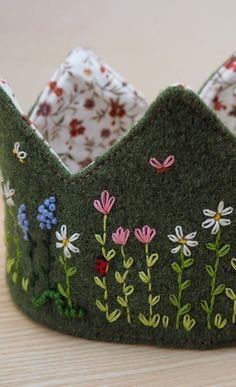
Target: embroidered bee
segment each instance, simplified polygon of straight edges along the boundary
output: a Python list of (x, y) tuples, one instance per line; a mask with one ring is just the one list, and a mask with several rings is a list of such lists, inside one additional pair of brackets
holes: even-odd
[(20, 144), (19, 142), (15, 142), (13, 150), (13, 154), (17, 157), (18, 161), (23, 164), (25, 163), (27, 157), (27, 153), (24, 151), (20, 150)]
[(175, 156), (173, 155), (169, 155), (164, 161), (164, 162), (159, 161), (155, 158), (154, 157), (150, 158), (149, 163), (158, 173), (162, 173), (168, 171), (174, 166), (175, 162)]

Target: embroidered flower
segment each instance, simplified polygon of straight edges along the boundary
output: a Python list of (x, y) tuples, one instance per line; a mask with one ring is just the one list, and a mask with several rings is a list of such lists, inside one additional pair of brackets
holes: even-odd
[(13, 207), (15, 204), (13, 199), (14, 193), (15, 195), (15, 190), (11, 188), (10, 187), (10, 183), (8, 180), (7, 183), (3, 185), (3, 187), (2, 191), (3, 195), (6, 200), (6, 202), (9, 207)]
[(122, 118), (126, 113), (125, 108), (124, 110), (124, 105), (121, 105), (117, 102), (113, 100), (111, 100), (111, 109), (109, 113), (112, 118), (117, 117)]
[(48, 229), (46, 230), (51, 230), (53, 226), (57, 224), (57, 219), (55, 215), (56, 207), (56, 200), (54, 196), (51, 196), (45, 200), (43, 204), (38, 207), (38, 212), (37, 219), (39, 222), (39, 227), (43, 230)]
[(195, 237), (197, 233), (198, 232), (193, 232), (184, 236), (183, 231), (181, 226), (176, 226), (175, 231), (176, 235), (171, 234), (167, 237), (174, 243), (178, 243), (178, 246), (172, 249), (171, 248), (171, 253), (175, 254), (176, 253), (181, 249), (181, 246), (183, 246), (183, 254), (186, 256), (191, 256), (191, 252), (189, 248), (190, 247), (194, 247), (198, 245), (198, 242), (193, 240)]
[(102, 192), (100, 200), (94, 200), (94, 207), (101, 213), (105, 215), (109, 214), (115, 202), (115, 198), (114, 196), (110, 196), (110, 193), (106, 190)]
[(115, 244), (120, 245), (125, 245), (127, 242), (130, 235), (130, 230), (128, 229), (125, 230), (123, 227), (119, 227), (116, 231), (117, 232), (112, 233), (112, 239)]
[(56, 242), (56, 248), (63, 248), (65, 257), (70, 258), (71, 256), (70, 250), (71, 251), (74, 253), (78, 253), (80, 252), (79, 248), (74, 246), (72, 243), (73, 242), (74, 242), (79, 238), (80, 234), (76, 233), (69, 237), (67, 235), (67, 229), (66, 225), (62, 225), (61, 228), (61, 232), (56, 231), (56, 238), (57, 238), (59, 242)]
[(51, 110), (51, 105), (49, 103), (45, 102), (44, 102), (40, 104), (37, 112), (38, 117), (39, 115), (44, 116), (48, 116), (50, 114)]
[(21, 204), (18, 209), (18, 213), (17, 217), (19, 225), (21, 228), (23, 232), (24, 236), (24, 240), (28, 241), (29, 239), (29, 220), (27, 219), (26, 210), (26, 206), (25, 204)]
[(108, 269), (108, 262), (102, 258), (98, 258), (96, 265), (96, 270), (98, 274), (102, 277), (106, 276)]
[(24, 151), (20, 150), (20, 144), (19, 142), (15, 142), (13, 150), (13, 154), (16, 156), (20, 163), (25, 163), (25, 160), (27, 156), (27, 153)]
[(225, 202), (221, 201), (218, 206), (217, 212), (207, 209), (203, 210), (204, 215), (209, 217), (209, 219), (205, 220), (202, 224), (203, 229), (204, 228), (208, 228), (213, 227), (211, 233), (212, 234), (216, 234), (219, 230), (221, 225), (222, 226), (227, 226), (231, 224), (231, 223), (230, 219), (225, 219), (224, 217), (231, 214), (233, 212), (233, 208), (232, 207), (228, 207), (224, 209), (224, 203)]
[(136, 228), (134, 234), (135, 232), (135, 237), (142, 243), (147, 244), (151, 242), (155, 236), (156, 234), (156, 230), (151, 228), (147, 225), (143, 226), (142, 230), (138, 228)]
[(157, 172), (161, 173), (165, 172), (169, 170), (174, 166), (175, 161), (175, 157), (174, 155), (170, 155), (162, 162), (158, 161), (156, 158), (152, 157), (150, 158), (149, 162), (152, 167), (156, 169)]
[(85, 127), (81, 125), (82, 123), (82, 121), (80, 121), (77, 119), (72, 119), (70, 123), (70, 133), (72, 137), (75, 137), (79, 135), (83, 135), (85, 131)]

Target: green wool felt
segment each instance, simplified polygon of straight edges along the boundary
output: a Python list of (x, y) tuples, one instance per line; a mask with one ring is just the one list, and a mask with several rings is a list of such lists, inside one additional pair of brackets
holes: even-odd
[[(73, 176), (66, 170), (22, 118), (4, 92), (0, 88), (0, 160), (4, 181), (10, 180), (10, 186), (15, 189), (13, 213), (16, 217), (18, 206), (23, 203), (27, 206), (27, 214), (30, 224), (30, 241), (24, 241), (19, 226), (16, 241), (12, 238), (14, 226), (8, 205), (6, 208), (6, 228), (7, 260), (15, 258), (15, 242), (20, 248), (18, 279), (13, 283), (11, 269), (8, 275), (8, 282), (13, 298), (19, 307), (32, 318), (50, 327), (76, 336), (92, 339), (121, 342), (154, 344), (160, 346), (191, 348), (209, 348), (229, 343), (236, 339), (236, 327), (232, 322), (233, 301), (222, 291), (215, 295), (215, 301), (211, 319), (211, 329), (208, 329), (206, 313), (201, 306), (201, 300), (210, 300), (211, 278), (206, 270), (206, 265), (214, 266), (216, 259), (215, 251), (206, 248), (206, 243), (216, 241), (210, 230), (200, 226), (206, 218), (202, 211), (209, 208), (216, 211), (219, 202), (223, 200), (226, 206), (234, 207), (236, 191), (236, 140), (216, 117), (193, 92), (179, 87), (172, 87), (163, 92), (151, 106), (142, 119), (114, 146), (91, 165)], [(42, 306), (36, 306), (34, 301), (46, 291), (57, 291), (57, 284), (61, 283), (65, 287), (65, 276), (63, 266), (59, 261), (60, 250), (55, 248), (56, 239), (55, 230), (60, 231), (61, 225), (67, 225), (68, 234), (81, 233), (75, 244), (81, 251), (67, 260), (69, 267), (76, 267), (76, 273), (70, 277), (71, 297), (74, 309), (83, 311), (80, 316), (60, 313), (52, 297)], [(106, 250), (115, 249), (116, 254), (109, 262), (109, 270), (105, 277), (107, 289), (107, 302), (111, 312), (118, 309), (122, 312), (116, 321), (110, 322), (106, 319), (106, 313), (100, 310), (96, 304), (96, 300), (104, 301), (102, 288), (95, 283), (94, 276), (102, 279), (96, 271), (97, 257), (102, 257), (101, 246), (95, 238), (95, 234), (103, 235), (103, 215), (94, 208), (93, 201), (99, 198), (104, 189), (117, 199), (107, 219)], [(171, 266), (174, 261), (178, 262), (178, 254), (171, 253), (171, 249), (177, 245), (170, 241), (167, 236), (174, 233), (176, 225), (181, 225), (185, 234), (197, 231), (196, 239), (199, 245), (191, 249), (194, 262), (183, 270), (183, 281), (190, 279), (192, 283), (182, 290), (182, 306), (189, 303), (191, 308), (180, 317), (180, 329), (176, 329), (176, 308), (170, 301), (169, 296), (178, 293), (178, 275)], [(161, 296), (153, 308), (156, 326), (145, 326), (139, 319), (140, 312), (148, 319), (150, 310), (149, 297), (149, 284), (141, 280), (139, 272), (147, 273), (144, 244), (140, 243), (134, 235), (135, 228), (141, 228), (146, 224), (158, 231), (149, 246), (149, 254), (158, 252), (159, 258), (150, 269), (153, 296)], [(231, 265), (231, 259), (236, 255), (236, 217), (234, 212), (229, 217), (232, 224), (221, 228), (221, 245), (230, 244), (230, 251), (220, 258), (215, 288), (221, 284), (236, 291), (236, 272)], [(125, 270), (119, 246), (113, 243), (111, 235), (120, 226), (130, 229), (131, 234), (124, 252), (134, 260), (127, 277), (127, 284), (133, 286), (133, 292), (128, 296), (131, 320), (131, 325), (127, 321), (126, 309), (117, 303), (117, 296), (122, 296), (122, 285), (117, 282), (114, 274), (118, 271), (122, 276)], [(58, 224), (50, 231), (40, 230), (37, 218), (37, 207), (49, 196), (55, 196)], [(165, 173), (157, 173), (149, 163), (150, 156), (162, 161), (170, 154), (175, 155), (175, 166)], [(27, 152), (27, 161), (21, 165), (11, 152), (16, 141), (20, 142), (21, 148)], [(190, 319), (190, 330), (184, 329), (183, 318)], [(22, 288), (22, 278), (28, 279), (28, 287)], [(196, 324), (191, 327), (192, 318)]]

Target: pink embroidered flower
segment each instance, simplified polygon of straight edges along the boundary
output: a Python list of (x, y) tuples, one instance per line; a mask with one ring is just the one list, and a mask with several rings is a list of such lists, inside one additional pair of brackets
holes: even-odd
[(146, 244), (151, 242), (155, 236), (156, 234), (156, 230), (151, 228), (147, 225), (146, 225), (141, 229), (143, 230), (136, 228), (134, 234), (135, 232), (135, 237), (142, 243)]
[(119, 227), (116, 231), (117, 232), (112, 233), (112, 239), (115, 244), (120, 245), (125, 245), (127, 242), (130, 235), (130, 230), (128, 229), (125, 230), (123, 227)]
[(169, 155), (164, 161), (163, 163), (155, 158), (153, 157), (150, 158), (149, 162), (152, 167), (155, 168), (158, 173), (162, 173), (167, 171), (171, 169), (174, 165), (175, 161), (175, 156), (173, 155)]
[(101, 200), (94, 200), (94, 207), (101, 213), (105, 215), (109, 214), (115, 202), (115, 198), (114, 196), (110, 196), (110, 193), (106, 190), (102, 192), (101, 196)]

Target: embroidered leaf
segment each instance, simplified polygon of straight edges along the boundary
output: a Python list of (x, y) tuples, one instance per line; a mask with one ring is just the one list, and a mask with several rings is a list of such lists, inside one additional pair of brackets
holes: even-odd
[(170, 294), (169, 297), (170, 302), (175, 306), (177, 306), (178, 308), (179, 303), (177, 298), (175, 294)]
[(228, 244), (224, 245), (218, 252), (218, 256), (221, 257), (225, 256), (230, 250), (230, 245)]
[(194, 261), (194, 259), (192, 258), (190, 258), (184, 261), (184, 268), (188, 268), (188, 267), (192, 266), (192, 265)]
[(164, 328), (167, 328), (169, 324), (169, 317), (167, 315), (163, 315), (162, 319), (162, 323)]
[(207, 272), (211, 278), (213, 278), (215, 274), (214, 270), (211, 265), (206, 265), (205, 267)]
[(227, 319), (222, 320), (222, 316), (218, 313), (219, 314), (216, 314), (214, 321), (215, 326), (219, 329), (221, 329), (225, 327), (227, 323)]
[(145, 283), (149, 283), (150, 281), (150, 276), (148, 276), (144, 271), (140, 271), (142, 272), (139, 272), (139, 276), (141, 280)]
[(149, 268), (153, 266), (158, 260), (158, 258), (159, 258), (157, 253), (155, 253), (151, 255), (147, 258), (147, 265)]
[(234, 301), (236, 300), (236, 294), (234, 292), (232, 288), (226, 288), (225, 291), (226, 294), (228, 298), (229, 298)]
[(201, 300), (201, 306), (203, 310), (207, 313), (211, 312), (210, 311), (210, 309), (206, 300)]
[(62, 285), (61, 285), (59, 282), (57, 287), (59, 292), (63, 297), (68, 298), (68, 296)]
[(107, 318), (110, 323), (114, 322), (120, 317), (121, 313), (122, 312), (118, 309), (117, 309), (113, 311)]
[(224, 290), (225, 288), (225, 284), (220, 284), (220, 286), (219, 284), (215, 290), (214, 289), (213, 295), (221, 294)]
[(152, 317), (151, 324), (154, 328), (158, 326), (160, 322), (160, 315), (158, 314), (156, 314)]
[(191, 282), (191, 280), (187, 280), (183, 282), (180, 286), (181, 290), (183, 290), (190, 286)]
[(179, 274), (183, 271), (182, 270), (178, 263), (177, 262), (173, 262), (171, 265), (172, 269), (177, 273)]
[(104, 289), (107, 287), (105, 285), (99, 277), (95, 276), (94, 279), (96, 284), (100, 287)]
[(64, 266), (66, 258), (63, 256), (59, 256), (59, 262)]
[(236, 258), (232, 258), (231, 263), (231, 265), (235, 271), (236, 269)]
[(121, 275), (117, 270), (115, 273), (115, 275), (116, 281), (121, 284), (125, 283), (124, 282), (124, 281)]
[(152, 324), (141, 312), (139, 315), (139, 319), (143, 325), (147, 326), (151, 326)]
[(124, 282), (128, 274), (128, 270), (126, 270), (122, 277), (122, 278)]
[(14, 258), (11, 258), (7, 259), (6, 265), (6, 269), (8, 274), (10, 273), (13, 266), (15, 262), (15, 259)]
[(109, 251), (108, 252), (106, 256), (107, 261), (109, 261), (114, 257), (116, 253), (114, 249), (112, 249)]
[(148, 299), (148, 303), (152, 306), (156, 305), (160, 300), (160, 295), (159, 295), (152, 297), (152, 295), (150, 294)]
[(185, 330), (189, 331), (195, 326), (196, 322), (196, 320), (195, 319), (191, 319), (189, 314), (186, 314), (183, 318), (183, 325), (185, 329)]
[(128, 296), (132, 294), (134, 290), (134, 287), (131, 285), (126, 286), (124, 283), (123, 287), (123, 291), (126, 296)]
[(124, 261), (123, 266), (124, 264), (125, 269), (129, 269), (132, 265), (133, 263), (133, 259), (134, 258), (130, 257), (128, 259)]
[(99, 309), (103, 312), (106, 312), (107, 311), (107, 307), (100, 302), (100, 300), (96, 299), (96, 304), (98, 308)]
[(118, 296), (117, 299), (118, 302), (121, 306), (126, 308), (127, 307), (127, 303), (126, 302), (122, 297)]
[(215, 251), (216, 249), (216, 248), (215, 244), (211, 243), (207, 243), (206, 246), (209, 250)]
[(179, 311), (179, 315), (183, 315), (187, 313), (188, 313), (191, 308), (191, 304), (189, 303), (186, 304), (182, 307), (181, 308)]
[(29, 278), (24, 278), (23, 276), (22, 281), (22, 287), (25, 292), (29, 291), (28, 290), (29, 284)]
[(96, 234), (95, 233), (95, 237), (97, 241), (100, 245), (104, 246), (105, 244), (102, 237), (100, 236), (102, 235)]
[(72, 276), (76, 273), (77, 269), (76, 267), (72, 267), (67, 271), (67, 275), (70, 276)]
[(18, 277), (18, 273), (17, 272), (13, 272), (12, 276), (12, 280), (14, 284), (17, 282)]

